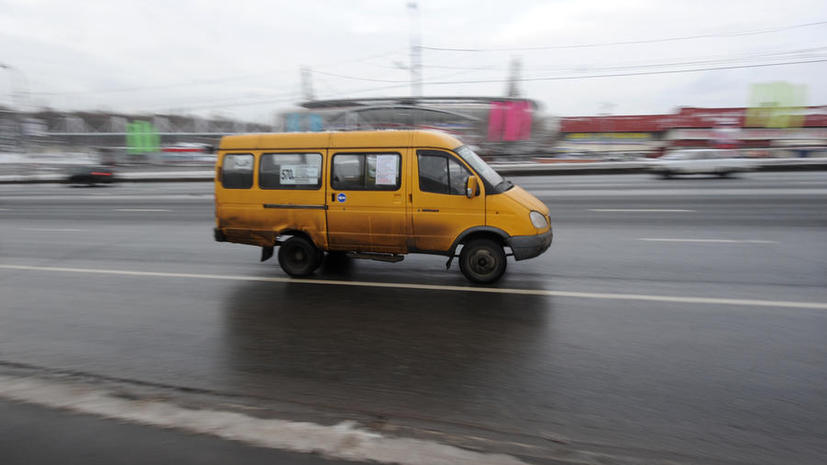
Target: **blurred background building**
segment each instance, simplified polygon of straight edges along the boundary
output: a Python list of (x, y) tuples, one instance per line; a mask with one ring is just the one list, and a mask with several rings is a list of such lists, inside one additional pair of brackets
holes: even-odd
[(279, 113), (275, 125), (278, 130), (287, 132), (304, 131), (400, 129), (431, 129), (444, 131), (453, 134), (486, 156), (518, 156), (548, 152), (556, 141), (557, 129), (556, 118), (543, 113), (540, 103), (532, 99), (513, 97), (468, 97), (399, 97), (325, 100), (312, 100), (301, 103), (295, 108)]
[(105, 112), (65, 112), (49, 110), (26, 112), (14, 111), (8, 108), (0, 108), (0, 152), (36, 154), (40, 153), (79, 152), (97, 151), (114, 161), (149, 161), (149, 154), (167, 153), (166, 158), (174, 158), (174, 154), (209, 151), (209, 147), (217, 144), (221, 137), (228, 134), (272, 131), (273, 127), (265, 124), (251, 123), (221, 118), (206, 118), (169, 114), (132, 114)]
[(622, 116), (618, 115), (571, 117), (560, 117), (559, 143), (555, 146), (556, 152), (576, 156), (610, 158), (636, 154), (652, 157), (661, 155), (665, 150), (676, 148), (712, 148), (739, 149), (747, 156), (807, 156), (824, 151), (827, 146), (827, 106), (811, 106), (771, 112), (763, 117), (754, 117), (750, 108), (704, 108), (684, 107), (671, 114)]

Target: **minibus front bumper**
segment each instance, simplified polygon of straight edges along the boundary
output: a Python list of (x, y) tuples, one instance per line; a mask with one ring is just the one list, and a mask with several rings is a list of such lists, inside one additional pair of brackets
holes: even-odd
[(506, 243), (512, 250), (515, 260), (522, 260), (535, 257), (545, 252), (551, 244), (553, 237), (552, 229), (550, 227), (547, 232), (535, 235), (527, 236), (512, 236), (506, 239)]

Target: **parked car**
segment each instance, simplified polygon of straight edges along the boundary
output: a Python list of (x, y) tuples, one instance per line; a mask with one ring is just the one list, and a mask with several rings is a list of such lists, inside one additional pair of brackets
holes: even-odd
[(716, 175), (724, 178), (734, 173), (754, 170), (757, 165), (755, 161), (739, 157), (737, 150), (711, 149), (682, 149), (672, 151), (661, 157), (650, 162), (650, 170), (654, 173), (666, 178), (677, 175), (698, 174)]
[(115, 174), (111, 167), (98, 165), (83, 165), (81, 166), (73, 167), (69, 172), (67, 182), (73, 184), (81, 184), (92, 185), (104, 183), (111, 183), (115, 181)]

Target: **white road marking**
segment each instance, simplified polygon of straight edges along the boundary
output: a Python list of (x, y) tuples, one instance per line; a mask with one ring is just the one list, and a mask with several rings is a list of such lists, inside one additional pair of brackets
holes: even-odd
[(453, 464), (464, 465), (520, 465), (525, 463), (516, 458), (502, 454), (490, 454), (468, 450), (427, 440), (387, 436), (361, 428), (355, 422), (347, 421), (332, 426), (278, 419), (259, 418), (231, 411), (185, 408), (168, 401), (153, 399), (126, 399), (106, 389), (86, 384), (48, 381), (31, 377), (17, 377), (0, 375), (0, 398), (31, 403), (124, 421), (209, 435), (258, 446), (304, 453), (318, 453), (326, 457), (361, 462), (366, 461), (407, 465)]
[(653, 295), (641, 294), (603, 293), (531, 289), (481, 287), (382, 282), (348, 281), (316, 279), (304, 279), (281, 277), (244, 276), (165, 272), (134, 271), (126, 270), (56, 267), (0, 264), (0, 269), (54, 272), (62, 272), (155, 277), (202, 279), (260, 282), (289, 283), (380, 288), (425, 290), (501, 294), (545, 296), (613, 300), (626, 300), (721, 305), (800, 308), (827, 310), (827, 303), (820, 302), (783, 301), (706, 297)]
[(670, 238), (639, 238), (638, 240), (644, 241), (663, 242), (679, 242), (702, 243), (741, 243), (764, 244), (772, 244), (777, 243), (777, 241), (765, 240), (751, 240), (729, 239), (692, 239)]
[(4, 197), (10, 201), (19, 200), (49, 200), (64, 201), (87, 200), (200, 200), (214, 200), (214, 194), (161, 194), (157, 195), (137, 194), (133, 194), (111, 195), (107, 194), (95, 195), (69, 195), (9, 195)]
[(30, 231), (53, 232), (76, 232), (89, 231), (85, 229), (67, 228), (20, 228), (21, 230), (26, 231)]
[(651, 212), (655, 213), (662, 212), (696, 212), (696, 210), (688, 209), (612, 209), (606, 208), (604, 209), (590, 209), (587, 211), (598, 212)]
[(766, 196), (772, 197), (785, 196), (827, 196), (827, 189), (820, 188), (700, 188), (692, 189), (688, 188), (672, 189), (667, 188), (657, 189), (636, 188), (632, 189), (559, 189), (529, 189), (530, 193), (536, 196), (557, 198), (568, 197), (609, 197), (628, 196), (651, 197), (674, 197), (678, 196), (697, 197), (745, 196), (749, 197)]
[(5, 208), (0, 208), (0, 211), (11, 211), (11, 209)]
[(140, 208), (120, 208), (118, 209), (114, 209), (115, 211), (124, 212), (171, 212), (172, 210), (166, 209), (162, 209)]

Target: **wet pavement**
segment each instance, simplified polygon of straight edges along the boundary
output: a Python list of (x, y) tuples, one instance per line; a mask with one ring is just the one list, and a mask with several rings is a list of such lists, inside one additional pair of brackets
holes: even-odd
[[(61, 186), (0, 186), (0, 264), (40, 267), (28, 270), (0, 269), (0, 361), (106, 377), (205, 390), (255, 399), (289, 402), (345, 418), (355, 415), (483, 436), (507, 437), (534, 444), (551, 439), (568, 447), (616, 457), (667, 459), (680, 463), (822, 463), (827, 455), (827, 311), (786, 306), (782, 302), (827, 303), (827, 178), (822, 173), (751, 174), (732, 180), (702, 179), (663, 181), (637, 175), (515, 178), (551, 207), (556, 239), (548, 253), (536, 259), (510, 263), (504, 279), (493, 287), (593, 293), (587, 297), (470, 292), (459, 290), (256, 281), (244, 277), (285, 277), (275, 262), (259, 263), (256, 248), (213, 242), (209, 184), (129, 185), (84, 190)], [(411, 256), (399, 264), (346, 260), (326, 263), (316, 276), (327, 280), (469, 286), (455, 267), (446, 271), (441, 257)], [(764, 306), (599, 297), (599, 293), (776, 301), (783, 304)]]

